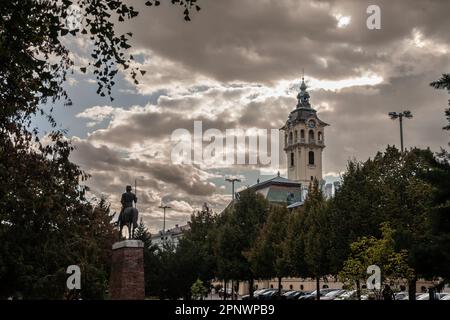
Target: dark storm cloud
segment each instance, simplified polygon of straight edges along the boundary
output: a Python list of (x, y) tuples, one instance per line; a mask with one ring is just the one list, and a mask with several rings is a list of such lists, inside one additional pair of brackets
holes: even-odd
[[(358, 67), (368, 68), (371, 64), (388, 61), (389, 57), (383, 54), (386, 48), (398, 45), (398, 42), (410, 36), (415, 28), (423, 32), (426, 37), (447, 42), (449, 38), (448, 31), (450, 24), (447, 14), (450, 7), (449, 1), (398, 0), (394, 1), (367, 1), (363, 0), (323, 1), (276, 0), (270, 1), (237, 0), (200, 1), (203, 10), (193, 14), (192, 22), (186, 23), (181, 19), (179, 12), (169, 5), (164, 5), (160, 8), (150, 10), (143, 8), (141, 16), (128, 27), (134, 29), (134, 42), (138, 47), (150, 48), (160, 55), (181, 63), (188, 68), (222, 81), (242, 80), (247, 81), (269, 82), (281, 79), (298, 77), (303, 66), (314, 77), (332, 79), (353, 76), (359, 73)], [(366, 28), (367, 8), (371, 3), (381, 6), (382, 26), (381, 30), (372, 31)], [(346, 28), (337, 28), (336, 14), (351, 16), (351, 22)], [(327, 60), (327, 66), (319, 61), (320, 56)]]
[[(109, 127), (110, 128), (95, 131), (89, 138), (93, 140), (107, 141), (123, 147), (131, 147), (134, 143), (138, 144), (147, 139), (156, 139), (169, 138), (172, 132), (177, 129), (183, 128), (192, 132), (194, 123), (193, 120), (182, 116), (178, 113), (166, 112), (161, 113), (145, 112), (132, 113), (123, 123)], [(199, 117), (194, 120), (202, 121), (204, 130), (211, 128), (215, 128), (223, 130), (236, 126), (233, 121), (227, 121), (227, 116), (213, 121), (204, 117)]]
[(286, 116), (293, 108), (296, 103), (295, 97), (290, 98), (282, 97), (274, 97), (265, 100), (262, 102), (249, 102), (244, 109), (239, 119), (239, 123), (242, 127), (247, 128), (252, 127), (268, 129), (271, 128), (281, 128), (284, 124), (286, 120)]
[(346, 89), (338, 93), (333, 93), (324, 91), (313, 93), (313, 97), (322, 101), (329, 101), (332, 105), (334, 111), (324, 111), (319, 114), (322, 119), (332, 125), (326, 129), (325, 143), (327, 147), (324, 151), (324, 172), (338, 172), (345, 169), (345, 163), (350, 159), (364, 160), (375, 155), (378, 150), (383, 150), (388, 144), (400, 147), (399, 136), (399, 123), (389, 119), (388, 112), (395, 111), (411, 110), (414, 116), (412, 120), (405, 120), (404, 125), (405, 147), (416, 147), (426, 148), (431, 146), (434, 151), (438, 151), (440, 146), (445, 146), (448, 140), (448, 136), (442, 129), (444, 122), (443, 109), (446, 96), (445, 92), (439, 92), (428, 85), (434, 78), (421, 75), (413, 75), (391, 79), (391, 84), (381, 84), (375, 87), (376, 92), (370, 91), (363, 87)]
[(136, 179), (136, 174), (131, 174), (138, 172), (150, 177), (150, 179), (143, 179), (144, 187), (152, 188), (162, 192), (164, 186), (159, 183), (167, 183), (178, 188), (189, 195), (199, 196), (207, 196), (213, 194), (215, 190), (215, 186), (204, 179), (199, 169), (188, 165), (177, 165), (173, 164), (168, 161), (163, 163), (142, 161), (137, 159), (125, 159), (118, 153), (105, 146), (97, 147), (86, 141), (77, 140), (75, 143), (77, 149), (73, 154), (73, 161), (78, 164), (89, 173), (92, 173), (95, 179), (98, 171), (104, 171), (109, 172), (109, 177), (103, 175), (104, 183), (109, 181), (109, 185), (116, 189), (118, 184), (114, 184), (114, 177), (117, 177), (119, 181), (130, 183)]

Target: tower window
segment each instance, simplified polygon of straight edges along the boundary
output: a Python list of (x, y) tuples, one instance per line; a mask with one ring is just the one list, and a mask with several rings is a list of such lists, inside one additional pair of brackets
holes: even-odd
[(294, 165), (295, 161), (294, 163), (295, 158), (294, 157), (294, 153), (291, 153), (290, 156), (290, 165), (291, 167), (294, 166)]
[(318, 132), (318, 140), (321, 141), (322, 141), (323, 137), (322, 132)]
[(289, 134), (289, 144), (292, 144), (293, 140), (293, 135), (291, 131)]
[(309, 140), (310, 142), (314, 141), (314, 131), (313, 130), (309, 130)]
[(295, 130), (294, 137), (294, 142), (296, 143), (298, 140), (298, 132), (299, 131)]
[(302, 129), (300, 133), (300, 137), (301, 139), (305, 139), (305, 131)]
[(315, 163), (315, 158), (314, 151), (309, 151), (309, 162), (308, 160), (309, 165), (314, 165)]

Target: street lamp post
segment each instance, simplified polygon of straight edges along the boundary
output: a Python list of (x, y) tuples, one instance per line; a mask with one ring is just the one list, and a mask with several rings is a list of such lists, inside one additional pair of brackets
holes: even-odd
[(163, 236), (164, 238), (165, 230), (165, 225), (166, 213), (166, 209), (170, 209), (171, 207), (166, 205), (162, 205), (158, 207), (161, 208), (162, 208), (164, 212), (163, 223)]
[[(135, 179), (135, 195), (137, 199), (137, 179)], [(137, 210), (137, 203), (135, 203), (135, 207)]]
[(407, 110), (399, 113), (395, 112), (389, 112), (389, 114), (388, 114), (392, 120), (396, 120), (397, 118), (399, 119), (400, 127), (400, 134), (401, 150), (402, 154), (404, 152), (403, 135), (403, 117), (408, 118), (406, 119), (411, 119), (413, 116), (411, 112)]
[[(234, 203), (235, 195), (235, 188), (234, 186), (235, 182), (241, 182), (241, 180), (237, 178), (227, 178), (225, 179), (228, 183), (229, 181), (232, 185), (232, 200)], [(234, 300), (234, 282), (235, 281), (231, 280), (231, 300)], [(224, 292), (224, 300), (226, 300), (227, 290), (226, 283), (225, 281)]]
[(236, 199), (235, 198), (235, 190), (234, 186), (235, 182), (241, 182), (241, 180), (237, 178), (226, 178), (228, 179), (224, 179), (232, 184), (232, 200)]
[[(147, 179), (143, 176), (138, 176), (140, 177), (135, 178), (134, 184), (134, 188), (136, 199), (138, 194), (137, 191), (137, 181), (138, 179), (142, 180)], [(135, 207), (137, 210), (137, 203), (135, 203)]]

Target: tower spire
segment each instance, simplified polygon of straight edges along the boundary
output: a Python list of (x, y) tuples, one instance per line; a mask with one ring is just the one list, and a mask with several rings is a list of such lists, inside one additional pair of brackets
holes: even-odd
[(310, 96), (307, 90), (307, 86), (304, 80), (304, 70), (303, 68), (302, 77), (302, 82), (300, 86), (300, 91), (298, 95), (297, 96), (298, 101), (297, 108), (311, 108), (310, 101), (309, 103)]

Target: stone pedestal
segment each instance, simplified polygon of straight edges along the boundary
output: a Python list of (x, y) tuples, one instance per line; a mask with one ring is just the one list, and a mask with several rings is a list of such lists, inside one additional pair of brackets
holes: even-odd
[(110, 299), (115, 300), (143, 300), (145, 296), (144, 269), (144, 256), (143, 252), (144, 244), (141, 240), (127, 240), (115, 243), (112, 247), (112, 263), (110, 281), (109, 285)]

